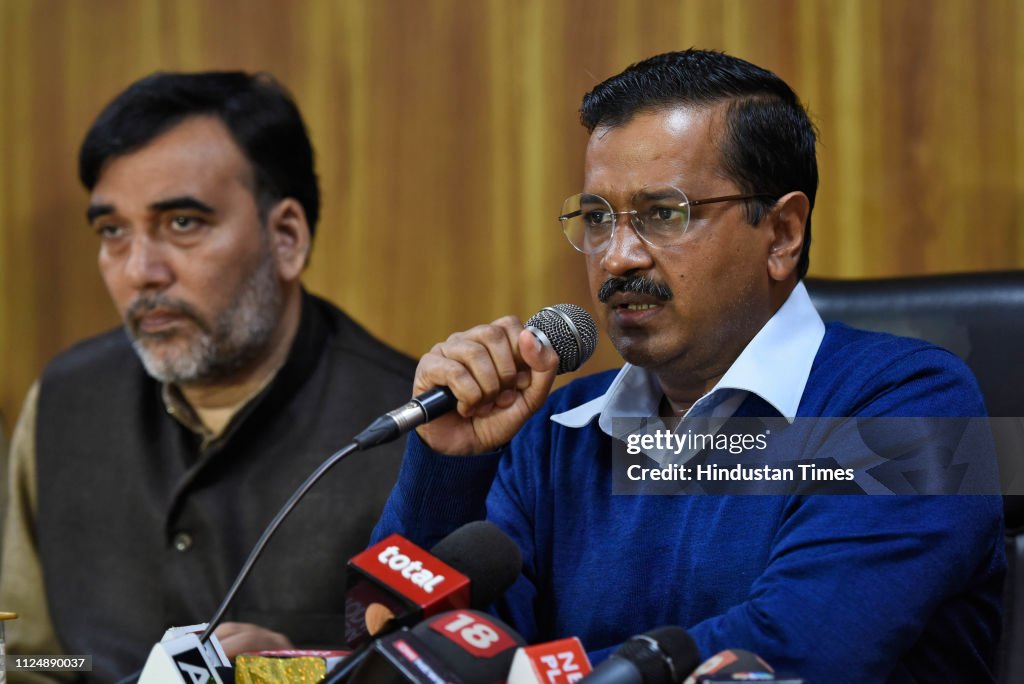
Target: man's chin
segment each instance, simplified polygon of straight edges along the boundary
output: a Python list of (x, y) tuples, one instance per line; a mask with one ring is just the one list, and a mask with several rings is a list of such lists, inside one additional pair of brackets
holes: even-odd
[(182, 353), (181, 349), (168, 348), (168, 343), (155, 343), (151, 340), (147, 341), (137, 339), (133, 346), (148, 374), (160, 382), (181, 384), (196, 381), (201, 374), (201, 363), (196, 359), (194, 354)]
[(646, 368), (651, 368), (657, 366), (661, 360), (657, 354), (650, 348), (650, 345), (630, 337), (621, 337), (612, 341), (622, 359), (635, 366)]

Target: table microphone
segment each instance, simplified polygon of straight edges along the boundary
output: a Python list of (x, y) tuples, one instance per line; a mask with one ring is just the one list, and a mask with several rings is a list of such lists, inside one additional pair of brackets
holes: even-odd
[(499, 599), (521, 573), (522, 557), (519, 548), (500, 528), (488, 521), (475, 521), (462, 526), (437, 543), (429, 553), (400, 535), (392, 534), (351, 559), (349, 563), (345, 603), (346, 623), (346, 641), (350, 647), (358, 646), (374, 635), (404, 626), (410, 626), (432, 615), (458, 608), (485, 609)]
[(580, 680), (580, 684), (680, 684), (687, 673), (700, 663), (699, 651), (694, 640), (685, 630), (677, 626), (664, 626), (630, 638), (607, 659), (596, 667), (591, 674)]
[(562, 639), (519, 648), (514, 655), (511, 668), (508, 674), (506, 684), (573, 684), (592, 672), (592, 667), (579, 639), (575, 637)]
[(518, 577), (522, 563), (519, 547), (494, 524), (487, 521), (475, 521), (462, 526), (437, 543), (429, 553), (394, 533), (353, 558), (349, 563), (345, 610), (346, 617), (345, 640), (356, 649), (328, 673), (327, 682), (344, 682), (371, 654), (380, 639), (402, 628), (407, 628), (432, 615), (455, 608), (485, 608), (496, 602)]
[[(493, 684), (504, 683), (516, 649), (526, 643), (517, 633), (494, 616), (474, 610), (456, 610), (431, 617), (411, 629), (405, 628), (375, 642), (371, 654), (348, 679), (342, 680), (350, 684)], [(338, 680), (327, 678), (327, 682), (332, 683)]]

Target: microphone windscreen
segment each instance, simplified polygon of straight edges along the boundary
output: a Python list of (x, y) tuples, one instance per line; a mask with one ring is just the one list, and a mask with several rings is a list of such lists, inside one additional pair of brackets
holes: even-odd
[(673, 668), (676, 673), (674, 684), (681, 682), (685, 675), (700, 663), (700, 653), (695, 641), (686, 630), (678, 626), (673, 625), (656, 628), (644, 634), (655, 641), (663, 653), (667, 655), (673, 664)]
[[(612, 654), (609, 659), (619, 658), (633, 663), (641, 675), (641, 681), (645, 684), (680, 684), (689, 672), (700, 664), (699, 650), (693, 638), (681, 627), (669, 625), (657, 628), (630, 638)], [(595, 676), (601, 668), (594, 670)]]
[(431, 550), (431, 554), (456, 569), (470, 579), (470, 605), (475, 608), (486, 608), (495, 602), (513, 583), (521, 572), (522, 560), (520, 549), (500, 528), (488, 521), (475, 521), (462, 526), (437, 543)]
[(440, 541), (428, 552), (394, 533), (349, 560), (345, 606), (347, 644), (357, 648), (373, 635), (386, 633), (404, 625), (409, 626), (426, 617), (459, 608), (485, 608), (496, 602), (518, 577), (522, 564), (521, 552), (515, 543), (491, 522), (479, 521), (461, 527)]
[(574, 371), (590, 358), (596, 348), (598, 337), (596, 325), (589, 313), (581, 307), (573, 304), (565, 303), (543, 308), (527, 321), (525, 327), (540, 337), (545, 338), (557, 354), (559, 358), (558, 374)]

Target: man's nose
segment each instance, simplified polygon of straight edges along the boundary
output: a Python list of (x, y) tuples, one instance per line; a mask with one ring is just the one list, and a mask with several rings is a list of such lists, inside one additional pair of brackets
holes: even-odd
[(634, 218), (630, 213), (624, 213), (615, 216), (616, 223), (608, 244), (601, 258), (601, 264), (603, 269), (610, 274), (620, 276), (630, 271), (647, 270), (653, 266), (653, 259), (650, 252), (650, 246), (640, 239), (633, 222)]
[(143, 233), (133, 238), (125, 267), (125, 274), (131, 286), (138, 290), (157, 290), (164, 289), (173, 282), (173, 271), (168, 259), (167, 246)]

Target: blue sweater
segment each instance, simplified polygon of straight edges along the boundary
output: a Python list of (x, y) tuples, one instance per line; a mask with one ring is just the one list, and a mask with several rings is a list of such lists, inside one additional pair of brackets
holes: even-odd
[[(486, 516), (518, 542), (524, 557), (523, 573), (498, 609), (531, 644), (575, 635), (598, 660), (629, 636), (666, 624), (682, 625), (692, 634), (704, 659), (725, 648), (742, 648), (759, 654), (777, 668), (804, 676), (809, 682), (990, 681), (1000, 625), (1000, 594), (1005, 567), (1001, 500), (990, 496), (612, 496), (611, 440), (595, 423), (577, 430), (551, 422), (549, 417), (602, 395), (615, 375), (611, 371), (576, 380), (554, 394), (504, 451), (473, 457), (449, 457), (434, 453), (415, 437), (409, 442), (400, 477), (374, 535), (376, 540), (395, 531), (427, 548), (463, 523)], [(971, 373), (956, 356), (926, 343), (829, 324), (800, 404), (797, 416), (983, 416), (984, 404)], [(745, 416), (765, 405), (753, 396), (738, 411)]]

